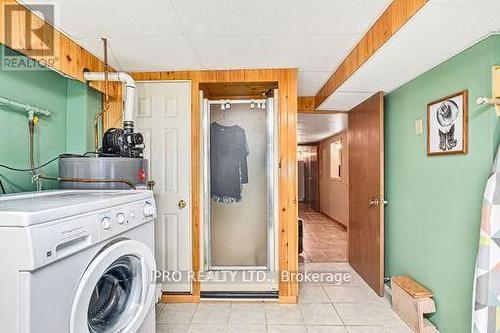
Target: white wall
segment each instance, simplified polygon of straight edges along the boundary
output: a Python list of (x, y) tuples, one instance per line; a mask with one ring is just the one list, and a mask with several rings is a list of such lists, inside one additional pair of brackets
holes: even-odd
[[(320, 152), (320, 174), (319, 178), (320, 190), (320, 211), (340, 223), (347, 227), (349, 222), (349, 196), (348, 153), (348, 143), (347, 130), (324, 140), (320, 142), (319, 148)], [(330, 144), (339, 140), (342, 142), (342, 154), (341, 179), (332, 179), (330, 176)]]

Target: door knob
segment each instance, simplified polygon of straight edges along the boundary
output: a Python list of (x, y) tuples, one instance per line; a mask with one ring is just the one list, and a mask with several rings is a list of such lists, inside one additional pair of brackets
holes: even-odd
[(378, 198), (374, 198), (374, 199), (369, 200), (369, 206), (372, 207), (378, 207), (380, 204), (380, 200)]
[(184, 200), (180, 200), (178, 203), (178, 207), (181, 209), (185, 208), (187, 206), (187, 202)]

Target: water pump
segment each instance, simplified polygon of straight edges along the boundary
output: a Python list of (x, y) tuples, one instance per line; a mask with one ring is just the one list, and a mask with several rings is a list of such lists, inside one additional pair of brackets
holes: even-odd
[(143, 158), (144, 144), (144, 139), (142, 133), (133, 133), (133, 123), (132, 126), (124, 129), (114, 128), (108, 129), (104, 134), (102, 144), (102, 148), (100, 151), (100, 156), (109, 157), (120, 157), (139, 158)]

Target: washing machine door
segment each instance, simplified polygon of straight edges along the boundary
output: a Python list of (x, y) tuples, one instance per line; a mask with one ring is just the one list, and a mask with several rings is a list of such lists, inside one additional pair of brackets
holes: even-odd
[(146, 245), (138, 241), (132, 240), (122, 240), (111, 245), (102, 250), (89, 265), (83, 276), (77, 289), (72, 308), (70, 322), (70, 333), (135, 333), (142, 324), (152, 307), (155, 296), (155, 286), (151, 278), (151, 272), (156, 269), (154, 256)]

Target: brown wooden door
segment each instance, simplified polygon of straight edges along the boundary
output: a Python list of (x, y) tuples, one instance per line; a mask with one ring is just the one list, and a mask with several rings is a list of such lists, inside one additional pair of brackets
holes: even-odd
[(383, 128), (384, 114), (383, 92), (374, 95), (350, 111), (348, 116), (349, 158), (349, 177), (350, 181), (349, 188), (349, 263), (374, 290), (382, 297), (384, 290), (383, 286), (384, 272), (384, 132)]

